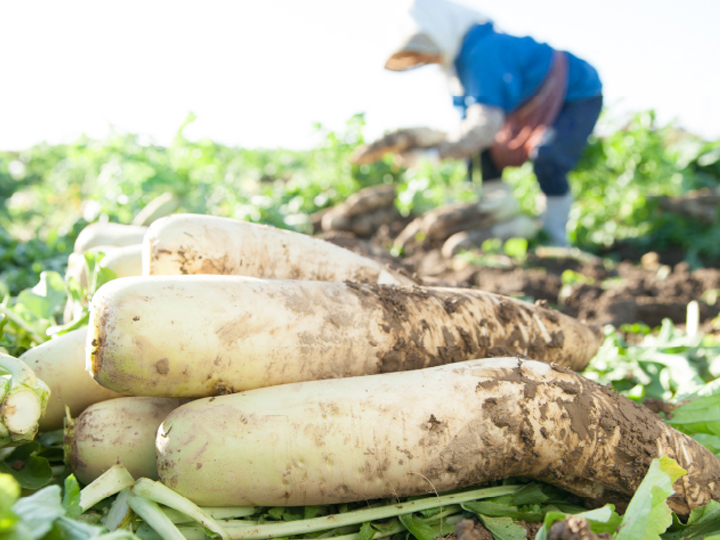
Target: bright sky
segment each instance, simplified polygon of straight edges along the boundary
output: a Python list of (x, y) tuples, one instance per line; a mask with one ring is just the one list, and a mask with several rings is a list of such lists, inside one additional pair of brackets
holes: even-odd
[[(402, 74), (382, 70), (392, 29), (392, 0), (245, 0), (84, 2), (66, 1), (0, 2), (0, 70), (0, 149), (19, 149), (41, 142), (70, 142), (84, 132), (92, 137), (105, 137), (111, 125), (123, 132), (139, 133), (160, 144), (168, 143), (190, 110), (199, 117), (185, 132), (192, 139), (207, 137), (226, 144), (250, 147), (311, 147), (315, 142), (312, 126), (315, 121), (339, 129), (353, 113), (366, 112), (366, 136), (372, 138), (391, 128), (425, 125), (451, 130), (457, 121), (444, 81), (434, 65)], [(463, 0), (488, 14), (508, 33), (531, 36), (584, 58), (596, 66), (605, 85), (606, 102), (614, 112), (655, 108), (664, 123), (676, 118), (678, 125), (710, 139), (720, 139), (720, 0), (507, 0)]]

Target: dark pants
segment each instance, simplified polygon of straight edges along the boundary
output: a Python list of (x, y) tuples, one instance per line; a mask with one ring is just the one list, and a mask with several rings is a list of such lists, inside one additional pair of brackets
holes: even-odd
[[(598, 97), (573, 101), (564, 104), (556, 120), (546, 132), (533, 159), (533, 167), (542, 191), (547, 195), (563, 195), (569, 192), (567, 175), (577, 164), (587, 144), (587, 140), (594, 128), (602, 108), (603, 98)], [(487, 149), (479, 155), (479, 167), (483, 180), (498, 179), (502, 176), (502, 169), (497, 168)], [(476, 159), (468, 162), (469, 178), (473, 179), (473, 169), (477, 169)]]

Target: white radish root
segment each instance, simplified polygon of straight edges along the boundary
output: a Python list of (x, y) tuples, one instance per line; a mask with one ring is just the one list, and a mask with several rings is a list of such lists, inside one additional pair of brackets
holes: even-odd
[(611, 390), (559, 366), (510, 358), (494, 358), (407, 372), (325, 381), (306, 382), (199, 400), (178, 407), (163, 422), (157, 437), (158, 467), (162, 482), (200, 505), (237, 505), (284, 506), (326, 504), (438, 492), (514, 477), (527, 477), (550, 483), (597, 502), (618, 498), (628, 500), (641, 482), (653, 458), (667, 455), (689, 472), (674, 484), (676, 493), (669, 501), (675, 511), (683, 514), (714, 499), (720, 501), (720, 461), (706, 448), (664, 423), (658, 415)]
[(292, 382), (409, 370), (483, 357), (521, 355), (582, 370), (602, 343), (600, 331), (555, 311), (503, 296), (469, 289), (405, 287), (346, 283), (259, 279), (234, 276), (156, 276), (115, 280), (102, 286), (91, 301), (87, 367), (96, 381), (107, 388), (126, 394), (168, 397), (203, 397)]
[(74, 253), (81, 253), (97, 246), (112, 246), (119, 247), (142, 243), (147, 227), (141, 226), (129, 225), (107, 222), (109, 223), (91, 223), (81, 231), (76, 240), (74, 246)]
[(65, 444), (66, 460), (79, 481), (88, 484), (108, 470), (117, 462), (121, 463), (134, 478), (144, 477), (158, 479), (154, 443), (157, 430), (164, 418), (174, 409), (181, 405), (185, 401), (175, 399), (140, 397), (128, 396), (104, 401), (90, 406), (77, 418), (70, 422), (65, 431)]
[(43, 380), (50, 390), (50, 396), (44, 416), (40, 419), (39, 428), (42, 432), (62, 428), (65, 415), (65, 406), (69, 407), (71, 415), (76, 416), (93, 403), (122, 396), (122, 394), (109, 390), (97, 384), (85, 369), (86, 361), (85, 347), (89, 328), (83, 327), (54, 338), (25, 352), (19, 359), (29, 366), (35, 373), (37, 377)]
[(390, 269), (377, 262), (325, 241), (302, 234), (227, 218), (189, 214), (176, 214), (156, 221), (151, 226), (144, 242), (143, 263), (143, 275), (210, 274), (327, 281), (352, 281), (366, 283), (414, 284), (413, 280)]

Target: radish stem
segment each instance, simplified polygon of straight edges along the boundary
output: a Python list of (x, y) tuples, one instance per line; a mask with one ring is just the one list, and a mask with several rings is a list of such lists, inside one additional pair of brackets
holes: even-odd
[(178, 529), (155, 502), (131, 494), (128, 498), (127, 502), (131, 509), (141, 518), (164, 540), (187, 540)]
[(39, 421), (46, 409), (49, 398), (50, 392), (46, 384), (35, 376), (34, 372), (23, 362), (6, 354), (0, 353), (0, 447), (10, 444), (15, 444), (30, 441), (34, 438), (38, 430)]
[(356, 510), (344, 513), (297, 521), (272, 523), (267, 523), (255, 526), (246, 525), (241, 526), (239, 521), (234, 524), (225, 526), (231, 540), (256, 540), (292, 536), (384, 519), (438, 507), (481, 499), (512, 494), (520, 489), (522, 485), (508, 485), (472, 490), (453, 494), (430, 497), (402, 503), (374, 508)]
[(228, 539), (228, 535), (224, 528), (208, 514), (189, 500), (162, 484), (146, 478), (141, 478), (135, 484), (133, 488), (133, 494), (175, 509), (194, 519), (206, 528), (215, 533), (224, 539)]
[(85, 511), (104, 499), (134, 485), (135, 481), (128, 471), (121, 464), (117, 463), (100, 476), (94, 481), (81, 490), (80, 495), (80, 507)]

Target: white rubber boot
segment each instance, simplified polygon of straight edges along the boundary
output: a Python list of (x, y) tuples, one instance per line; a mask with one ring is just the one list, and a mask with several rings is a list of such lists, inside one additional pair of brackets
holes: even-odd
[(566, 232), (566, 227), (573, 201), (572, 193), (568, 192), (567, 194), (559, 195), (546, 196), (546, 205), (545, 210), (541, 216), (543, 228), (548, 234), (552, 242), (556, 245), (563, 247), (568, 247)]

